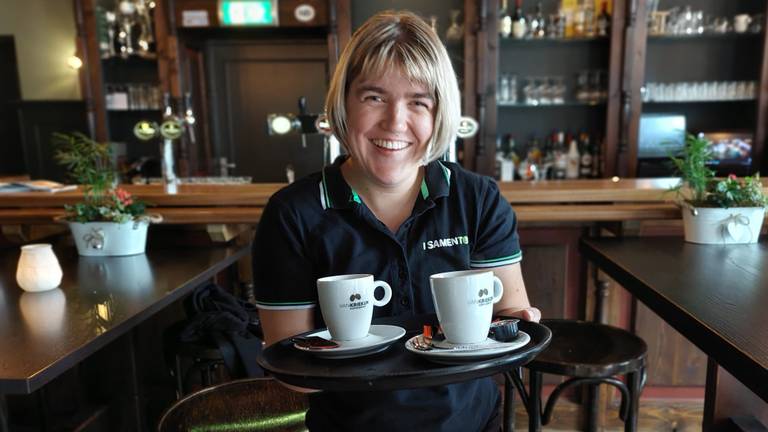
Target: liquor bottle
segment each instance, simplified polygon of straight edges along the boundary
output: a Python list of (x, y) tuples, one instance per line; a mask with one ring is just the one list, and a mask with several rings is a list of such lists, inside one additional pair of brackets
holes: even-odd
[(596, 25), (596, 30), (597, 36), (605, 37), (609, 35), (610, 31), (611, 16), (608, 12), (607, 1), (603, 0), (601, 7), (601, 11), (597, 18)]
[(547, 179), (552, 179), (554, 175), (554, 141), (553, 136), (548, 136), (545, 140), (543, 151), (543, 155), (541, 167), (541, 171), (540, 178)]
[(585, 32), (585, 13), (584, 4), (580, 2), (573, 10), (573, 16), (572, 37), (583, 37)]
[(538, 140), (534, 136), (530, 141), (528, 146), (529, 150), (528, 151), (528, 155), (532, 162), (535, 163), (540, 169), (541, 165), (543, 156), (541, 148)]
[(500, 75), (500, 81), (497, 99), (497, 102), (506, 103), (510, 102), (511, 95), (509, 77), (505, 74)]
[(583, 35), (586, 37), (595, 37), (595, 13), (593, 0), (586, 0), (583, 5), (584, 22), (584, 26)]
[(506, 38), (510, 37), (512, 30), (512, 17), (509, 13), (508, 4), (508, 0), (502, 0), (502, 7), (499, 13), (499, 33), (501, 37)]
[(517, 153), (516, 148), (516, 143), (512, 135), (510, 133), (505, 137), (507, 138), (505, 147), (504, 148), (504, 154), (505, 158), (511, 161), (516, 165), (519, 163), (520, 157)]
[(522, 0), (516, 0), (516, 6), (514, 14), (512, 18), (512, 34), (513, 38), (517, 39), (521, 39), (525, 37), (527, 33), (527, 22), (522, 9)]
[(592, 153), (593, 157), (591, 178), (602, 178), (602, 156), (601, 145), (599, 144), (600, 140), (594, 139), (592, 142)]
[(542, 38), (546, 36), (546, 21), (543, 12), (542, 2), (537, 3), (535, 18), (538, 22), (538, 27), (536, 31), (533, 35), (533, 37)]
[(567, 157), (565, 149), (565, 134), (561, 131), (556, 134), (555, 141), (553, 147), (554, 164), (553, 171), (553, 179), (566, 179), (567, 161)]
[(514, 150), (515, 142), (510, 133), (505, 138), (503, 142), (501, 151), (502, 153), (500, 171), (500, 181), (513, 181), (516, 163), (514, 155)]
[(536, 10), (535, 14), (530, 17), (530, 21), (528, 27), (528, 31), (530, 36), (534, 38), (543, 38), (545, 35), (545, 29), (546, 25), (544, 17), (542, 11), (542, 5), (540, 1), (536, 6)]
[(498, 135), (496, 143), (495, 162), (494, 177), (497, 181), (501, 179), (501, 170), (504, 159), (502, 150), (502, 146), (503, 138)]
[(580, 156), (577, 139), (574, 137), (571, 141), (567, 155), (566, 178), (569, 179), (578, 179), (579, 175), (580, 160)]
[(581, 148), (579, 175), (580, 178), (590, 178), (592, 175), (592, 166), (594, 159), (592, 152), (589, 135), (585, 133), (580, 134)]

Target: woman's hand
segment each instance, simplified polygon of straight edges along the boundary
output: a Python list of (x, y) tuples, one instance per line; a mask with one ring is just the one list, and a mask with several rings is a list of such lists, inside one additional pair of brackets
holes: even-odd
[(507, 317), (512, 317), (519, 318), (526, 321), (539, 322), (542, 316), (541, 312), (538, 308), (534, 307), (527, 307), (523, 308), (517, 309), (512, 308), (499, 311), (494, 316)]
[(504, 292), (500, 301), (494, 305), (494, 316), (506, 316), (518, 318), (526, 321), (539, 322), (542, 315), (539, 309), (531, 306), (528, 298), (523, 279), (520, 263), (516, 263), (492, 269), (495, 275), (502, 281), (504, 288)]

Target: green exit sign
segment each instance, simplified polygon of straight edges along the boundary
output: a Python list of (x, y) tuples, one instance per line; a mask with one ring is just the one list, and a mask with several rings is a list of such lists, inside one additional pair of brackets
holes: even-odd
[(219, 15), (221, 25), (228, 26), (277, 26), (277, 0), (219, 0)]

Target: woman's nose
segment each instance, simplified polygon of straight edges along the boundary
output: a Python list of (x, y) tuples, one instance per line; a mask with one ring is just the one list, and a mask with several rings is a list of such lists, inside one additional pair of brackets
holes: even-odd
[(382, 127), (386, 130), (397, 132), (402, 132), (407, 130), (407, 117), (408, 113), (406, 108), (403, 104), (395, 103), (390, 106), (386, 112), (385, 117), (382, 121)]

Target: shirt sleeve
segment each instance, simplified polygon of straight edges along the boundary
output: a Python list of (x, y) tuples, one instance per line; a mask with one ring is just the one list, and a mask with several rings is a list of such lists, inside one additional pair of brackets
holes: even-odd
[(257, 307), (264, 309), (301, 309), (314, 307), (317, 302), (313, 264), (307, 256), (305, 246), (305, 235), (307, 231), (302, 225), (295, 212), (288, 206), (273, 198), (268, 203), (261, 217), (252, 249), (254, 285)]
[(478, 225), (476, 229), (476, 237), (470, 259), (470, 268), (487, 268), (503, 266), (520, 262), (522, 258), (517, 230), (517, 223), (516, 216), (511, 206), (502, 196), (495, 181), (485, 177), (478, 202), (479, 210)]

